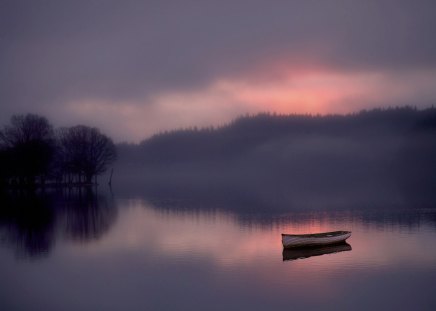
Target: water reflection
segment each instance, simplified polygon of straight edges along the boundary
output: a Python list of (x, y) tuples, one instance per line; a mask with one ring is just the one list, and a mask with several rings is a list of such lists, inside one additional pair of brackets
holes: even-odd
[[(435, 211), (423, 210), (410, 211), (414, 226), (405, 220), (407, 212), (399, 212), (402, 216), (381, 212), (376, 215), (356, 211), (293, 213), (263, 217), (270, 221), (256, 221), (257, 217), (215, 209), (199, 209), (161, 208), (138, 198), (112, 200), (95, 194), (90, 197), (83, 194), (54, 194), (42, 197), (39, 209), (45, 208), (51, 216), (42, 230), (51, 242), (51, 256), (42, 261), (16, 261), (8, 250), (0, 247), (0, 273), (4, 282), (0, 285), (0, 310), (34, 310), (36, 305), (40, 310), (144, 310), (194, 309), (221, 310), (260, 310), (289, 308), (311, 310), (366, 309), (405, 309), (434, 310), (436, 303), (433, 292), (436, 284), (436, 249), (429, 247), (436, 239), (434, 220)], [(281, 232), (318, 232), (339, 230), (344, 228), (354, 231), (349, 243), (333, 249), (314, 250), (297, 253), (283, 252), (283, 260), (306, 257), (311, 259), (283, 263), (278, 257), (282, 251)], [(8, 230), (9, 226), (17, 227), (20, 222), (13, 217), (6, 218), (2, 212), (1, 231), (11, 237), (18, 229)], [(15, 247), (20, 243), (13, 240), (7, 245)]]
[[(177, 259), (181, 261), (189, 260), (193, 257), (206, 259), (221, 267), (241, 267), (250, 262), (267, 262), (276, 261), (278, 253), (282, 251), (281, 232), (308, 233), (333, 231), (347, 228), (354, 232), (349, 242), (353, 247), (353, 258), (354, 267), (364, 267), (370, 265), (380, 266), (402, 262), (406, 257), (409, 263), (423, 264), (436, 260), (436, 250), (428, 250), (425, 256), (410, 256), (410, 254), (421, 254), (421, 248), (431, 242), (436, 233), (431, 219), (433, 214), (428, 211), (413, 211), (417, 219), (422, 219), (411, 229), (408, 222), (396, 221), (404, 217), (386, 217), (386, 212), (381, 212), (381, 217), (362, 217), (361, 212), (313, 213), (296, 213), (284, 216), (282, 220), (272, 217), (268, 223), (258, 222), (241, 222), (240, 215), (216, 210), (159, 209), (143, 200), (134, 200), (120, 201), (119, 205), (123, 207), (115, 227), (110, 233), (109, 237), (87, 252), (103, 253), (132, 251), (137, 250), (147, 253), (147, 256)], [(321, 262), (334, 262), (351, 258), (342, 256), (322, 256)], [(389, 219), (384, 224), (381, 219)]]
[(113, 200), (91, 188), (77, 188), (42, 192), (19, 192), (3, 193), (0, 197), (0, 239), (1, 243), (13, 249), (19, 258), (36, 258), (48, 255), (52, 250), (56, 240), (64, 238), (82, 242), (100, 238), (110, 227), (114, 223), (117, 216), (117, 210)]
[(311, 200), (304, 200), (303, 204), (298, 204), (294, 197), (289, 194), (290, 189), (286, 187), (276, 188), (275, 182), (260, 188), (249, 188), (230, 185), (218, 185), (206, 183), (192, 185), (188, 183), (175, 185), (170, 182), (164, 185), (157, 182), (150, 184), (118, 185), (118, 198), (129, 200), (133, 197), (148, 202), (150, 206), (160, 211), (175, 212), (191, 211), (196, 212), (210, 212), (219, 211), (235, 215), (242, 226), (256, 226), (261, 225), (268, 227), (289, 223), (303, 223), (313, 218), (321, 217), (327, 221), (334, 221), (343, 220), (359, 222), (369, 226), (381, 226), (385, 228), (399, 226), (408, 230), (417, 230), (423, 223), (428, 224), (436, 228), (436, 217), (433, 213), (435, 207), (430, 204), (409, 204), (395, 196), (389, 198), (389, 205), (383, 200), (375, 199), (369, 203), (363, 201), (359, 198), (347, 193), (335, 196), (336, 202), (328, 202), (321, 200), (317, 200), (318, 196), (311, 193)]
[(115, 206), (114, 200), (90, 188), (79, 189), (74, 193), (66, 193), (60, 198), (61, 204), (57, 203), (58, 206), (63, 204), (63, 208), (62, 219), (63, 227), (67, 236), (72, 239), (85, 242), (91, 240), (101, 238), (110, 228), (115, 221), (117, 214), (117, 210)]
[(48, 254), (53, 246), (55, 237), (55, 228), (54, 224), (56, 218), (54, 210), (50, 206), (52, 202), (45, 197), (37, 196), (31, 193), (25, 193), (20, 195), (8, 196), (3, 196), (0, 205), (0, 230), (1, 242), (8, 245), (15, 250), (18, 257), (36, 257), (42, 255)]
[(339, 244), (327, 246), (315, 247), (307, 247), (291, 249), (283, 249), (282, 256), (284, 261), (288, 261), (292, 260), (303, 259), (315, 256), (319, 256), (347, 251), (351, 251), (353, 247), (347, 243), (343, 243)]

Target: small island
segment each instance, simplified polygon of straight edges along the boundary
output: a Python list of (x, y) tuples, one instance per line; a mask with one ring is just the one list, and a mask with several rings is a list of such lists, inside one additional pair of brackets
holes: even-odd
[(80, 125), (55, 129), (45, 117), (33, 114), (13, 115), (9, 124), (0, 130), (0, 188), (38, 188), (50, 186), (66, 186), (70, 187), (76, 186), (97, 185), (97, 175), (103, 174), (115, 160), (117, 156), (116, 148), (111, 138), (102, 133), (97, 128)]

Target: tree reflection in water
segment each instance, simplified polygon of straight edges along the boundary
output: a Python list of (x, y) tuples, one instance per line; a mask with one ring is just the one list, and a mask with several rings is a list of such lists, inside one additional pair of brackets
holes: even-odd
[(38, 193), (32, 192), (18, 192), (2, 194), (0, 198), (0, 243), (13, 249), (19, 258), (38, 258), (48, 255), (52, 250), (56, 240), (64, 237), (81, 243), (100, 238), (107, 232), (115, 221), (117, 216), (117, 211), (114, 200), (90, 187), (83, 188), (65, 189)]
[(84, 189), (80, 188), (74, 192), (70, 192), (65, 195), (66, 200), (64, 202), (64, 227), (66, 235), (73, 240), (86, 242), (87, 241), (99, 238), (107, 232), (112, 224), (113, 224), (116, 217), (116, 210), (113, 202), (103, 195), (96, 193), (89, 187)]

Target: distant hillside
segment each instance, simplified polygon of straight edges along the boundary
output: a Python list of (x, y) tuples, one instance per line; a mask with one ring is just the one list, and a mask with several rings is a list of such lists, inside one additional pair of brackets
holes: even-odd
[(362, 140), (377, 140), (387, 137), (401, 137), (406, 138), (412, 135), (429, 131), (436, 129), (436, 108), (420, 110), (407, 107), (382, 110), (378, 109), (360, 112), (355, 114), (318, 116), (308, 115), (285, 115), (263, 114), (241, 117), (225, 126), (217, 128), (193, 128), (176, 130), (155, 135), (137, 145), (120, 144), (118, 148), (121, 155), (121, 160), (131, 159), (143, 163), (155, 164), (159, 163), (221, 159), (243, 154), (269, 142), (281, 140), (290, 140), (300, 137), (318, 136)]
[(434, 186), (436, 182), (436, 108), (421, 110), (407, 108), (378, 109), (345, 115), (312, 116), (308, 115), (283, 115), (263, 114), (241, 117), (220, 128), (186, 129), (157, 134), (137, 145), (118, 144), (119, 160), (116, 168), (118, 181), (125, 183), (147, 183), (149, 189), (161, 183), (168, 189), (173, 186), (209, 192), (213, 189), (225, 190), (228, 195), (245, 193), (249, 196), (265, 194), (265, 201), (275, 192), (274, 199), (283, 197), (283, 205), (291, 200), (296, 204), (333, 204), (352, 201), (371, 202), (402, 202), (406, 199), (425, 204), (436, 201)]

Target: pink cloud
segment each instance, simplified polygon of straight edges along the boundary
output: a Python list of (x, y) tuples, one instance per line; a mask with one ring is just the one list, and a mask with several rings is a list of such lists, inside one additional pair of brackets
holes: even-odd
[(60, 111), (51, 111), (55, 115), (62, 115), (71, 122), (87, 123), (100, 127), (117, 141), (140, 141), (159, 131), (197, 126), (202, 127), (222, 125), (243, 114), (253, 114), (261, 112), (272, 112), (285, 114), (298, 113), (322, 114), (354, 112), (365, 108), (402, 105), (406, 104), (414, 105), (417, 96), (427, 98), (428, 103), (436, 103), (436, 71), (396, 72), (391, 73), (372, 71), (340, 71), (327, 68), (308, 67), (305, 71), (301, 66), (295, 71), (290, 67), (273, 66), (268, 73), (265, 66), (234, 77), (221, 77), (203, 88), (163, 92), (147, 98), (121, 101), (93, 98), (71, 101)]

